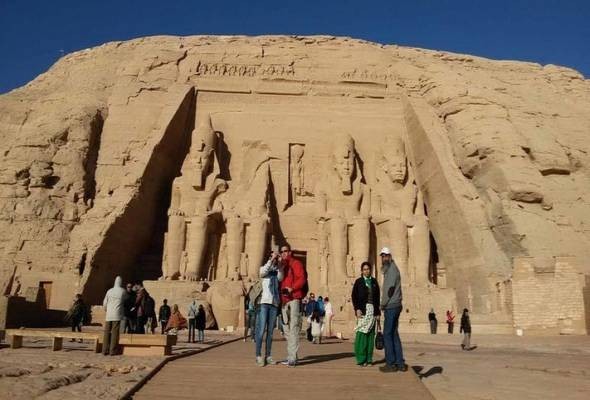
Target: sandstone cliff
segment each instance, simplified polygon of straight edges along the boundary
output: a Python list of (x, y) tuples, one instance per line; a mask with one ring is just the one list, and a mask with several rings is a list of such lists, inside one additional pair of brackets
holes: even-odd
[(150, 266), (151, 247), (162, 248), (153, 231), (164, 231), (172, 179), (177, 176), (190, 144), (190, 134), (195, 126), (195, 109), (200, 92), (321, 97), (327, 102), (348, 99), (386, 100), (399, 105), (407, 133), (406, 147), (428, 210), (429, 222), (449, 284), (464, 303), (469, 296), (479, 311), (486, 312), (494, 284), (511, 277), (513, 257), (532, 256), (539, 265), (551, 264), (556, 256), (576, 256), (579, 271), (588, 274), (589, 243), (590, 81), (569, 68), (512, 61), (494, 61), (478, 57), (371, 43), (347, 38), (270, 36), (256, 37), (152, 37), (109, 44), (64, 56), (48, 71), (25, 86), (0, 97), (0, 262), (4, 287), (17, 278), (25, 288), (43, 281), (53, 281), (54, 307), (65, 307), (74, 291), (83, 291), (96, 303), (115, 276), (157, 278), (161, 272)]

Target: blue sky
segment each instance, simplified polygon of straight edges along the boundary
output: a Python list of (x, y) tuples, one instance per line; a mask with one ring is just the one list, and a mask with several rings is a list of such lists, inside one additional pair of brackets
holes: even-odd
[(350, 36), (378, 42), (466, 53), (499, 59), (513, 59), (570, 66), (590, 78), (590, 0), (514, 0), (510, 1), (418, 0), (312, 1), (302, 0), (282, 1), (182, 0), (138, 1), (134, 0), (72, 1), (16, 1), (0, 0), (0, 94), (24, 84), (49, 68), (62, 54), (112, 41), (158, 34), (188, 35), (195, 34), (324, 34)]

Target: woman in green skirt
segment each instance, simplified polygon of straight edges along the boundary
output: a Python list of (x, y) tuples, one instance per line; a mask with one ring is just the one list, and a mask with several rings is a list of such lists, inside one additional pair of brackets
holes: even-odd
[(372, 364), (375, 335), (376, 320), (379, 318), (380, 314), (379, 304), (380, 294), (379, 286), (376, 279), (372, 275), (372, 265), (368, 262), (362, 262), (361, 267), (362, 275), (355, 281), (352, 292), (352, 302), (354, 307), (357, 320), (355, 330), (356, 334), (354, 348), (357, 366), (366, 366)]

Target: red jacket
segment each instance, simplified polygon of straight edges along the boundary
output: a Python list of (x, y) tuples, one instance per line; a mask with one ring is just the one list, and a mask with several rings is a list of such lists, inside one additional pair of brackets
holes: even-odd
[[(306, 284), (305, 270), (301, 262), (295, 258), (291, 257), (286, 259), (286, 263), (284, 267), (284, 277), (281, 283), (281, 297), (283, 304), (295, 299), (302, 299), (304, 296), (303, 289)], [(283, 288), (291, 288), (292, 291), (290, 295), (283, 294)]]

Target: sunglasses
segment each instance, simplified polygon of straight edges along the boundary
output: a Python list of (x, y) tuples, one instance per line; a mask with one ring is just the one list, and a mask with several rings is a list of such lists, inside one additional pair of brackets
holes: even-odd
[(288, 250), (281, 250), (280, 253), (287, 253), (290, 251)]

